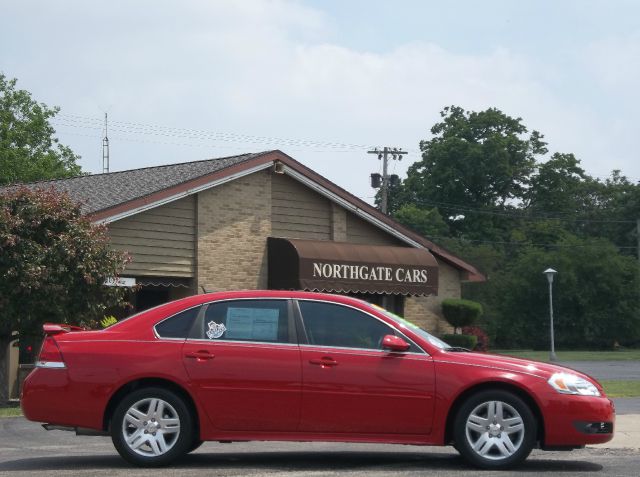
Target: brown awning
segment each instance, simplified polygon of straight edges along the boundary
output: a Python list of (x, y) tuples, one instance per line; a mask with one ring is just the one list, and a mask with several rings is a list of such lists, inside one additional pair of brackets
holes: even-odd
[(408, 247), (365, 245), (340, 242), (277, 238), (268, 237), (268, 258), (269, 262), (268, 281), (270, 289), (300, 289), (318, 291), (373, 293), (412, 295), (437, 295), (438, 285), (438, 263), (428, 250)]

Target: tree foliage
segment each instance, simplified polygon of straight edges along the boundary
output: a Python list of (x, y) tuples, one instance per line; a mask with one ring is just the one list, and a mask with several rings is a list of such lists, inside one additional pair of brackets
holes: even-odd
[(462, 299), (447, 298), (442, 301), (442, 309), (445, 320), (455, 329), (473, 325), (483, 313), (482, 304), (470, 300)]
[(394, 217), (401, 223), (409, 226), (422, 235), (430, 237), (435, 237), (446, 236), (448, 232), (448, 228), (437, 208), (430, 209), (426, 208), (420, 208), (413, 204), (405, 204), (395, 212)]
[(0, 185), (21, 182), (29, 182), (75, 176), (82, 172), (76, 161), (80, 158), (72, 152), (70, 148), (59, 143), (54, 130), (49, 121), (59, 112), (59, 108), (51, 108), (44, 104), (36, 102), (28, 91), (16, 89), (17, 79), (8, 79), (0, 72)]
[(484, 308), (483, 324), (499, 347), (547, 347), (549, 340), (548, 288), (542, 271), (550, 266), (559, 271), (554, 287), (556, 341), (559, 347), (608, 347), (614, 344), (640, 344), (640, 286), (637, 250), (638, 237), (635, 222), (640, 216), (640, 185), (632, 182), (619, 171), (613, 171), (609, 179), (601, 180), (590, 176), (573, 154), (556, 152), (549, 155), (542, 134), (527, 129), (520, 118), (509, 117), (495, 108), (473, 113), (452, 105), (441, 112), (442, 120), (431, 128), (431, 137), (421, 142), (422, 160), (409, 167), (407, 179), (392, 192), (393, 217), (428, 237), (438, 237), (437, 242), (475, 264), (488, 278), (488, 283), (471, 283), (463, 285), (463, 297), (481, 302)]
[(557, 346), (561, 348), (576, 348), (611, 347), (616, 342), (632, 344), (640, 340), (640, 315), (638, 311), (638, 264), (635, 258), (623, 255), (606, 240), (588, 240), (572, 237), (560, 242), (555, 249), (528, 247), (512, 260), (504, 263), (504, 269), (488, 286), (495, 289), (489, 298), (495, 311), (495, 322), (492, 327), (497, 341), (509, 347), (523, 347), (546, 348), (549, 342), (549, 300), (548, 282), (541, 272), (551, 264), (559, 271), (553, 283), (554, 315), (554, 327)]
[(128, 261), (128, 255), (110, 248), (105, 228), (91, 223), (89, 219), (82, 216), (79, 204), (72, 202), (68, 196), (53, 191), (21, 189), (0, 193), (0, 370), (5, 370), (4, 359), (8, 342), (15, 338), (14, 331), (22, 338), (41, 334), (43, 322), (57, 322), (95, 327), (107, 308), (125, 305), (123, 288), (104, 286), (105, 279), (119, 276)]

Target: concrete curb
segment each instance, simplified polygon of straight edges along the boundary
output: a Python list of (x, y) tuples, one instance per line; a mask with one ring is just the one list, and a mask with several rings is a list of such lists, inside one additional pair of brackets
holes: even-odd
[(640, 414), (627, 414), (623, 415), (617, 415), (614, 432), (614, 438), (609, 442), (587, 447), (616, 449), (623, 448), (640, 449)]

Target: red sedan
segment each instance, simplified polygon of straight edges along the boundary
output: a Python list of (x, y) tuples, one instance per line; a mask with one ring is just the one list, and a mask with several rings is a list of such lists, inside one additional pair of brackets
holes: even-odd
[(597, 381), (579, 372), (553, 365), (454, 348), (399, 317), (360, 300), (342, 296), (302, 292), (250, 291), (198, 295), (153, 308), (100, 331), (86, 331), (65, 325), (44, 325), (46, 336), (34, 371), (26, 379), (21, 396), (25, 416), (49, 429), (75, 430), (79, 434), (109, 434), (118, 452), (131, 463), (148, 466), (165, 465), (207, 441), (274, 440), (364, 442), (454, 446), (470, 463), (483, 468), (505, 468), (523, 461), (535, 445), (543, 449), (568, 450), (613, 439), (614, 407)]

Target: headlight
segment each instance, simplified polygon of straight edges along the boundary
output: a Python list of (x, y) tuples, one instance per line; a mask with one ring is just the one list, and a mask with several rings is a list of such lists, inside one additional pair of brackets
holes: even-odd
[(600, 396), (601, 394), (593, 383), (578, 376), (570, 373), (555, 373), (547, 382), (557, 391), (564, 394), (582, 395), (589, 396)]

